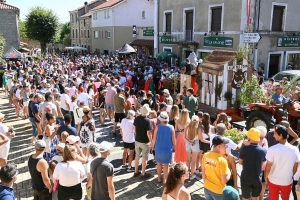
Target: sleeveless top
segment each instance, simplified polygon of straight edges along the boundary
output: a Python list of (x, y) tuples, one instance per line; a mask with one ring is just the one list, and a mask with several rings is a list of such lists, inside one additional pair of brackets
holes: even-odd
[[(168, 194), (167, 195), (167, 200), (177, 200)], [(184, 186), (183, 187), (182, 185), (178, 191), (177, 197), (178, 196), (179, 198), (179, 194), (182, 189)]]
[(207, 133), (204, 133), (203, 127), (204, 128), (202, 125), (202, 135), (203, 139), (208, 139), (210, 134), (212, 134), (211, 129), (211, 125), (209, 128), (209, 133), (205, 134)]
[(131, 105), (134, 105), (134, 100), (133, 95), (129, 95), (131, 96), (127, 99), (130, 101)]
[(32, 188), (40, 191), (46, 189), (48, 189), (47, 188), (44, 183), (42, 177), (41, 173), (36, 169), (37, 165), (37, 164), (42, 158), (38, 158), (36, 159), (31, 156), (30, 157), (28, 162), (28, 166), (31, 177)]

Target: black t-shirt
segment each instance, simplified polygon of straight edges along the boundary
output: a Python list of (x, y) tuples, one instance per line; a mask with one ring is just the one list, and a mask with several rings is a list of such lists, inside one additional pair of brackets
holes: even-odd
[(34, 115), (32, 113), (31, 107), (31, 103), (35, 103), (34, 102), (30, 100), (28, 106), (28, 111), (29, 117), (34, 117)]
[(239, 156), (240, 159), (243, 159), (243, 169), (241, 173), (241, 179), (248, 181), (248, 182), (257, 183), (261, 181), (262, 173), (261, 167), (263, 162), (267, 160), (265, 158), (267, 151), (264, 147), (262, 147), (257, 144), (252, 143), (248, 146), (242, 146)]
[(135, 140), (138, 142), (143, 143), (148, 143), (150, 142), (147, 135), (147, 131), (149, 131), (153, 129), (152, 124), (150, 120), (144, 116), (143, 116), (139, 115), (141, 116), (136, 117), (133, 125), (135, 126), (136, 132)]
[(99, 98), (99, 105), (101, 105), (100, 108), (104, 108), (105, 102), (105, 96), (103, 95), (102, 94)]
[(103, 200), (110, 200), (108, 189), (107, 178), (113, 176), (113, 164), (109, 163), (107, 159), (101, 158), (95, 158), (91, 163), (90, 169), (90, 173), (92, 174), (93, 179), (92, 186), (93, 184), (92, 191), (92, 195), (91, 193), (92, 200), (100, 199)]

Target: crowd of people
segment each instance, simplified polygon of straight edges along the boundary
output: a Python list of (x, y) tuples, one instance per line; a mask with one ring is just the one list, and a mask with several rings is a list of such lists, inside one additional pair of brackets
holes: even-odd
[[(225, 132), (233, 128), (226, 114), (221, 112), (213, 123), (209, 114), (198, 111), (198, 100), (194, 95), (196, 91), (192, 88), (187, 88), (186, 93), (182, 94), (175, 88), (176, 96), (172, 96), (173, 92), (162, 81), (170, 75), (191, 74), (193, 68), (188, 59), (186, 67), (181, 68), (170, 66), (165, 61), (159, 62), (155, 59), (111, 56), (73, 55), (66, 53), (59, 56), (54, 54), (38, 62), (30, 61), (23, 63), (17, 62), (7, 66), (2, 80), (6, 80), (5, 91), (9, 98), (9, 106), (15, 107), (17, 117), (21, 119), (28, 118), (32, 126), (32, 144), (35, 148), (35, 153), (28, 159), (28, 167), (35, 199), (82, 199), (82, 179), (87, 178), (86, 188), (88, 199), (115, 199), (115, 192), (113, 180), (114, 167), (108, 160), (112, 144), (106, 141), (96, 143), (95, 135), (96, 127), (94, 111), (99, 110), (100, 125), (104, 127), (109, 120), (113, 122), (112, 138), (122, 141), (124, 149), (122, 163), (122, 168), (129, 172), (133, 172), (133, 176), (146, 180), (152, 176), (146, 172), (149, 155), (153, 154), (158, 176), (157, 183), (164, 185), (163, 200), (191, 200), (190, 192), (183, 186), (186, 179), (192, 180), (201, 175), (203, 179), (205, 198), (209, 200), (238, 200), (239, 196), (237, 162), (243, 166), (240, 178), (241, 192), (243, 199), (263, 199), (267, 187), (269, 192), (269, 199), (276, 200), (281, 195), (282, 200), (287, 200), (292, 190), (295, 199), (297, 199), (295, 187), (300, 174), (299, 161), (299, 150), (287, 142), (294, 143), (297, 136), (289, 126), (288, 122), (284, 122), (269, 132), (262, 126), (250, 129), (246, 132), (247, 140), (236, 143), (225, 136)], [(7, 162), (10, 139), (16, 135), (12, 129), (1, 124), (5, 115), (0, 113), (0, 178), (2, 182), (0, 186), (0, 195), (13, 196), (12, 185), (16, 180), (18, 172), (15, 165)], [(239, 150), (239, 157), (232, 156), (232, 150)], [(275, 138), (268, 145), (268, 137)], [(289, 135), (294, 136), (289, 141)]]

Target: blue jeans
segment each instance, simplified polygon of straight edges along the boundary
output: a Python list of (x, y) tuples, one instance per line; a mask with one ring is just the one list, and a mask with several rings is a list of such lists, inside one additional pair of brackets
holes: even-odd
[(64, 119), (61, 117), (57, 117), (56, 120), (56, 124), (60, 124), (58, 125), (62, 126), (64, 125)]
[(223, 195), (221, 194), (217, 194), (213, 192), (212, 192), (209, 190), (205, 188), (204, 187), (204, 192), (206, 200), (223, 200)]
[(32, 134), (35, 138), (38, 134), (38, 128), (36, 124), (37, 120), (33, 117), (29, 117), (29, 121), (31, 122), (32, 126)]

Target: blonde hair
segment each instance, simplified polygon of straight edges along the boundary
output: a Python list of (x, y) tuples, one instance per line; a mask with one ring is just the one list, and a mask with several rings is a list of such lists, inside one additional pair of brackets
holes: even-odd
[(70, 135), (65, 131), (64, 130), (61, 134), (61, 141), (62, 143), (66, 143), (66, 138)]
[(173, 105), (170, 111), (169, 118), (170, 121), (176, 119), (177, 118), (178, 119), (180, 114), (179, 111), (179, 107), (177, 105)]
[(187, 109), (182, 109), (178, 120), (177, 122), (183, 126), (190, 121), (189, 112)]
[(187, 132), (188, 130), (187, 136), (189, 140), (194, 140), (194, 139), (198, 134), (199, 121), (198, 120), (196, 121), (191, 121), (188, 127), (188, 128)]
[(76, 150), (75, 146), (67, 144), (64, 149), (63, 156), (63, 162), (72, 161), (76, 159), (75, 153), (76, 155)]
[(149, 113), (151, 116), (151, 114), (155, 117), (153, 118), (157, 118), (157, 112), (155, 110), (151, 110)]

